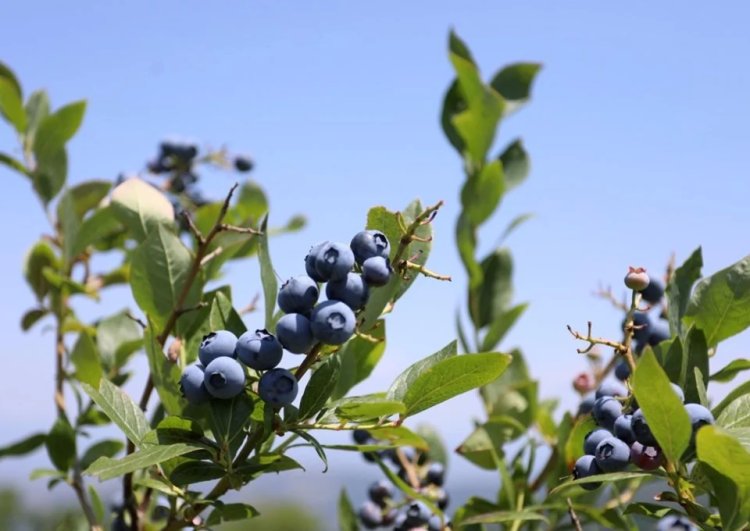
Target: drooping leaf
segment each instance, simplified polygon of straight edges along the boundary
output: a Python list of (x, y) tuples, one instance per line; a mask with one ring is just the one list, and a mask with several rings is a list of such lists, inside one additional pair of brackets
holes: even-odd
[(151, 428), (142, 410), (124, 391), (107, 380), (102, 378), (98, 389), (82, 382), (82, 387), (97, 405), (122, 431), (137, 447), (142, 439)]
[(317, 439), (308, 433), (302, 430), (293, 430), (293, 431), (312, 446), (323, 463), (324, 467), (323, 472), (325, 473), (328, 469), (328, 462), (327, 457), (325, 451), (323, 447), (317, 440)]
[(111, 201), (112, 208), (119, 219), (129, 230), (131, 235), (138, 241), (144, 240), (162, 226), (172, 226), (175, 218), (173, 206), (163, 193), (158, 190), (153, 186), (138, 178), (130, 178), (120, 184), (112, 190)]
[(631, 379), (634, 394), (653, 434), (662, 449), (665, 456), (670, 462), (675, 463), (689, 446), (692, 432), (690, 420), (681, 400), (671, 388), (667, 375), (659, 365), (653, 353), (647, 350), (642, 356)]

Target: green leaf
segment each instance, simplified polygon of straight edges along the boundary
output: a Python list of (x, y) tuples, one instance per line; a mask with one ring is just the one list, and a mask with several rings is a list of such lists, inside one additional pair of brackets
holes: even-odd
[(683, 321), (688, 325), (693, 324), (705, 331), (708, 346), (713, 347), (721, 341), (739, 333), (750, 326), (750, 255), (736, 263), (698, 282), (689, 303)]
[(39, 433), (27, 437), (21, 440), (0, 448), (0, 458), (11, 456), (21, 456), (33, 452), (44, 444), (46, 440), (47, 434)]
[(467, 354), (446, 359), (426, 369), (416, 377), (403, 396), (403, 401), (407, 409), (404, 417), (413, 415), (458, 395), (491, 382), (500, 376), (510, 363), (511, 359), (509, 355), (497, 353), (483, 353), (481, 354)]
[(643, 472), (616, 472), (614, 473), (608, 473), (600, 474), (562, 483), (548, 493), (550, 497), (577, 486), (588, 483), (612, 483), (627, 480), (653, 478), (655, 474)]
[(417, 434), (423, 438), (426, 441), (429, 448), (428, 453), (429, 460), (441, 463), (446, 467), (448, 463), (448, 453), (442, 440), (438, 432), (431, 425), (425, 424), (420, 424), (417, 429)]
[(658, 356), (663, 367), (670, 380), (681, 386), (683, 385), (684, 377), (683, 370), (686, 370), (686, 353), (683, 352), (683, 345), (680, 337), (676, 337), (665, 341), (654, 347), (647, 346), (645, 350), (652, 350)]
[(495, 316), (494, 320), (490, 325), (482, 341), (481, 350), (483, 352), (491, 351), (498, 345), (528, 307), (529, 303), (521, 303), (507, 310), (501, 310), (499, 314)]
[(413, 364), (404, 371), (394, 380), (386, 394), (387, 398), (403, 401), (404, 397), (415, 381), (423, 372), (444, 360), (456, 356), (457, 352), (457, 342), (454, 340), (437, 352)]
[(537, 74), (541, 70), (541, 65), (536, 63), (517, 63), (506, 66), (496, 74), (490, 82), (490, 86), (494, 89), (504, 98), (505, 102), (504, 114), (508, 115), (517, 110), (527, 102), (531, 95), (531, 91), (534, 80)]
[(28, 177), (30, 177), (30, 172), (26, 168), (23, 163), (11, 156), (5, 153), (0, 152), (0, 163), (5, 165), (11, 169)]
[(591, 415), (586, 415), (575, 420), (575, 422), (565, 443), (564, 454), (565, 470), (571, 471), (577, 459), (584, 455), (583, 447), (586, 435), (590, 432), (597, 428), (597, 426)]
[(81, 469), (86, 469), (95, 461), (99, 458), (102, 457), (112, 458), (124, 449), (124, 443), (119, 440), (102, 440), (89, 447), (81, 458), (80, 465)]
[(668, 301), (668, 317), (672, 334), (682, 335), (682, 320), (687, 311), (693, 285), (700, 279), (701, 271), (703, 264), (701, 247), (698, 247), (682, 265), (675, 270), (665, 291)]
[(142, 439), (150, 429), (149, 423), (140, 407), (122, 390), (107, 380), (102, 379), (98, 389), (82, 382), (83, 389), (102, 410), (122, 431), (137, 447)]
[(225, 294), (221, 292), (217, 292), (211, 304), (209, 315), (209, 324), (212, 330), (228, 330), (233, 333), (238, 337), (247, 331), (247, 329), (240, 315), (233, 307), (230, 298)]
[(659, 364), (652, 352), (646, 351), (642, 356), (631, 379), (634, 394), (652, 432), (659, 444), (666, 458), (673, 463), (677, 463), (680, 457), (689, 446), (692, 433), (690, 420), (681, 400), (671, 388), (668, 377)]
[(38, 157), (42, 157), (49, 153), (57, 151), (65, 145), (77, 132), (83, 120), (86, 108), (86, 102), (82, 100), (62, 106), (56, 111), (43, 118), (39, 124), (38, 129), (35, 136), (33, 148), (34, 154)]
[[(530, 171), (530, 161), (521, 139), (517, 139), (508, 145), (499, 158), (502, 164), (506, 189), (506, 192), (511, 190), (521, 184), (527, 178)], [(517, 225), (521, 222), (515, 221), (510, 225)], [(506, 229), (506, 233), (510, 232), (510, 229)]]
[(11, 81), (4, 77), (0, 77), (0, 112), (5, 118), (16, 130), (20, 134), (24, 134), (27, 123), (27, 118), (21, 97), (16, 87)]
[(541, 514), (532, 510), (526, 510), (524, 511), (499, 511), (472, 516), (462, 520), (460, 525), (485, 524), (511, 522), (534, 521), (542, 521), (548, 523), (548, 520)]
[(504, 456), (503, 445), (510, 440), (518, 430), (516, 425), (506, 419), (496, 417), (477, 427), (456, 449), (457, 453), (479, 467), (488, 470), (495, 469), (497, 462)]
[(142, 332), (137, 323), (129, 317), (127, 311), (124, 310), (113, 315), (105, 317), (98, 322), (96, 330), (96, 342), (104, 366), (108, 368), (122, 366), (128, 355), (140, 347), (142, 340)]
[(70, 254), (76, 256), (83, 252), (87, 247), (96, 243), (121, 231), (123, 227), (115, 213), (113, 207), (109, 206), (97, 210), (92, 214), (84, 219), (79, 226), (77, 232)]
[(146, 447), (121, 459), (113, 459), (106, 457), (99, 457), (84, 473), (95, 476), (102, 480), (106, 480), (162, 463), (172, 458), (192, 452), (201, 448), (196, 445), (178, 443), (165, 446), (158, 445)]
[(264, 295), (265, 319), (265, 329), (272, 330), (275, 323), (273, 318), (276, 306), (276, 297), (278, 289), (278, 284), (276, 276), (271, 260), (268, 244), (268, 217), (266, 216), (262, 221), (260, 229), (263, 234), (258, 236), (258, 256), (260, 267), (260, 272)]
[(469, 277), (469, 285), (470, 289), (475, 289), (482, 284), (483, 277), (482, 268), (475, 258), (474, 253), (476, 249), (476, 231), (462, 211), (457, 221), (456, 228), (456, 241), (460, 257)]
[(45, 205), (49, 203), (60, 191), (63, 187), (67, 179), (68, 165), (67, 153), (64, 147), (59, 147), (57, 150), (36, 154), (36, 167), (32, 174), (32, 182), (35, 190)]
[(501, 377), (481, 388), (480, 392), (488, 416), (508, 416), (516, 419), (528, 428), (536, 421), (536, 410), (538, 402), (538, 384), (532, 380), (522, 354), (519, 350), (513, 350), (511, 354), (512, 358), (511, 364)]
[(138, 178), (130, 178), (120, 184), (112, 190), (111, 204), (114, 211), (120, 220), (129, 230), (131, 234), (136, 240), (141, 241), (145, 239), (163, 225), (172, 226), (175, 218), (173, 206), (164, 194), (148, 183)]
[(64, 472), (68, 470), (73, 466), (76, 456), (76, 435), (74, 429), (66, 419), (61, 417), (57, 419), (44, 441), (51, 461), (57, 469)]
[(697, 433), (696, 439), (698, 460), (708, 466), (707, 474), (714, 488), (724, 529), (742, 529), (750, 519), (750, 453), (733, 437), (714, 426), (703, 426)]
[(169, 473), (169, 480), (174, 484), (178, 486), (182, 486), (220, 479), (226, 475), (226, 470), (217, 464), (205, 461), (189, 460), (180, 464), (173, 470)]
[(258, 510), (248, 504), (240, 503), (233, 503), (225, 504), (221, 502), (216, 502), (216, 508), (211, 512), (205, 524), (209, 526), (214, 526), (224, 522), (228, 522), (240, 520), (245, 520), (256, 517), (260, 514)]
[(153, 325), (149, 323), (144, 338), (148, 363), (152, 381), (167, 415), (180, 415), (186, 405), (186, 401), (182, 398), (182, 394), (179, 385), (181, 371), (175, 360), (171, 360), (165, 355), (157, 338)]
[(406, 411), (406, 407), (401, 401), (386, 398), (383, 394), (368, 395), (352, 397), (348, 397), (336, 403), (336, 415), (340, 418), (355, 421), (362, 421), (397, 414), (401, 414)]
[(734, 379), (739, 373), (750, 369), (750, 359), (734, 359), (727, 365), (709, 377), (709, 381), (728, 382)]
[(728, 430), (739, 428), (750, 428), (750, 395), (744, 395), (731, 402), (721, 413), (716, 420), (716, 424)]
[(389, 466), (385, 465), (381, 459), (375, 454), (375, 461), (386, 476), (400, 491), (413, 500), (419, 500), (423, 502), (434, 515), (442, 516), (442, 512), (435, 504), (434, 500), (429, 498), (424, 492), (413, 489), (411, 485), (399, 477)]
[(696, 370), (702, 375), (702, 382), (707, 382), (709, 375), (709, 369), (708, 348), (706, 338), (702, 330), (694, 327), (691, 327), (685, 340), (683, 373), (680, 381), (685, 394), (685, 403), (695, 403), (700, 402), (700, 394), (698, 388), (698, 383), (696, 377)]
[(21, 327), (23, 331), (27, 331), (37, 323), (42, 318), (49, 314), (49, 311), (46, 309), (35, 308), (28, 311), (22, 316), (21, 323)]
[(501, 245), (517, 228), (530, 219), (534, 218), (534, 214), (530, 213), (525, 213), (517, 216), (510, 222), (498, 240), (498, 245)]
[(326, 360), (317, 367), (313, 373), (309, 382), (306, 387), (299, 406), (299, 416), (300, 420), (305, 420), (313, 416), (319, 412), (333, 393), (337, 384), (338, 377), (341, 367), (340, 359), (336, 356), (329, 356)]
[(98, 387), (103, 372), (99, 356), (94, 341), (88, 333), (81, 332), (73, 348), (71, 355), (71, 359), (76, 369), (76, 377), (79, 381), (84, 382), (95, 388)]
[(360, 336), (355, 336), (351, 339), (334, 355), (339, 359), (340, 369), (336, 386), (331, 398), (335, 400), (342, 397), (357, 384), (366, 379), (370, 374), (384, 354), (386, 345), (386, 323), (381, 318), (367, 334), (377, 341), (373, 341)]
[(46, 268), (57, 269), (61, 267), (59, 260), (51, 246), (45, 240), (40, 240), (30, 249), (26, 256), (24, 263), (24, 275), (27, 282), (34, 292), (39, 301), (49, 292), (50, 286), (43, 273)]
[(50, 105), (47, 93), (43, 90), (36, 90), (29, 97), (26, 104), (25, 109), (27, 117), (27, 124), (25, 137), (25, 142), (32, 146), (39, 124), (50, 114)]
[(470, 55), (466, 46), (455, 33), (451, 32), (449, 42), (449, 57), (456, 73), (459, 93), (465, 105), (465, 109), (453, 115), (451, 121), (458, 135), (463, 141), (463, 153), (477, 167), (481, 166), (494, 139), (495, 131), (504, 109), (504, 103), (502, 97), (494, 90), (482, 82), (478, 69)]
[(17, 94), (19, 98), (23, 99), (23, 94), (21, 86), (15, 74), (12, 69), (5, 64), (0, 61), (0, 79), (4, 79), (10, 83)]
[(209, 403), (211, 414), (212, 430), (213, 434), (217, 441), (223, 442), (227, 445), (231, 444), (240, 433), (241, 435), (243, 427), (250, 421), (250, 415), (253, 411), (254, 407), (254, 402), (250, 397), (243, 393), (228, 400), (211, 400)]
[(320, 443), (313, 436), (306, 432), (302, 430), (291, 430), (295, 433), (308, 442), (315, 450), (317, 454), (324, 464), (324, 474), (328, 469), (328, 463), (326, 454), (324, 449)]
[[(163, 226), (159, 224), (132, 253), (130, 283), (134, 297), (139, 306), (154, 322), (159, 330), (163, 329), (171, 312), (175, 309), (192, 307), (200, 300), (202, 283), (200, 274), (194, 275), (192, 269), (193, 257), (178, 236)], [(183, 300), (182, 293), (186, 288), (187, 293)]]
[(346, 493), (346, 489), (342, 489), (340, 493), (338, 504), (338, 519), (340, 531), (359, 531), (358, 518), (356, 513)]
[(733, 401), (742, 396), (750, 393), (750, 380), (741, 384), (736, 388), (729, 392), (715, 408), (714, 406), (712, 413), (717, 419), (722, 413)]
[(497, 208), (506, 190), (502, 164), (498, 159), (484, 166), (477, 172), (470, 175), (461, 190), (461, 200), (464, 213), (472, 225), (478, 226), (488, 219)]
[(63, 242), (62, 248), (66, 266), (71, 266), (75, 257), (74, 252), (80, 224), (80, 220), (75, 211), (74, 199), (69, 190), (66, 190), (61, 197), (57, 205), (58, 221)]
[(472, 320), (477, 328), (482, 328), (492, 323), (505, 314), (513, 294), (512, 278), (513, 264), (509, 248), (496, 249), (481, 262), (482, 278), (482, 283), (469, 290), (468, 306)]

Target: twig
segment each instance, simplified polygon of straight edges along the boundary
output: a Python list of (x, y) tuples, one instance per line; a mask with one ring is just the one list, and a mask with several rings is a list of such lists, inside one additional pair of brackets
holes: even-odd
[(207, 307), (209, 305), (204, 301), (202, 301), (197, 304), (193, 306), (177, 310), (178, 317), (190, 312), (199, 310), (200, 309)]
[(570, 514), (571, 521), (576, 530), (577, 531), (583, 531), (583, 529), (579, 518), (574, 510), (572, 502), (568, 496), (567, 500), (568, 510), (569, 516)]
[(240, 311), (241, 316), (242, 315), (254, 312), (257, 308), (260, 297), (259, 293), (256, 293), (252, 300), (251, 301), (246, 307), (241, 310)]
[(614, 294), (610, 286), (607, 287), (606, 290), (600, 286), (598, 290), (593, 294), (596, 296), (603, 299), (608, 301), (615, 307), (623, 311), (623, 312), (627, 312), (629, 307), (625, 301), (618, 300)]
[(405, 270), (414, 270), (423, 275), (427, 277), (432, 278), (443, 281), (452, 281), (451, 276), (439, 274), (427, 269), (422, 265), (409, 261), (401, 261), (401, 267)]
[(588, 320), (588, 331), (586, 337), (573, 329), (570, 325), (567, 325), (568, 331), (577, 339), (588, 342), (589, 346), (583, 349), (577, 349), (577, 353), (587, 353), (597, 344), (611, 347), (620, 352), (627, 350), (627, 346), (621, 343), (603, 338), (597, 338), (592, 336), (592, 322)]
[(126, 316), (138, 324), (144, 331), (147, 327), (147, 324), (142, 320), (133, 314), (129, 311), (127, 311)]
[(223, 224), (223, 222), (220, 226), (220, 231), (232, 232), (242, 234), (260, 235), (262, 232), (256, 229), (247, 227), (241, 227), (229, 224)]
[(419, 478), (415, 469), (414, 464), (408, 459), (404, 453), (401, 448), (396, 448), (396, 455), (403, 469), (406, 473), (408, 480), (414, 490), (419, 490), (421, 486)]
[(295, 372), (295, 378), (299, 381), (309, 369), (317, 360), (322, 347), (322, 343), (317, 343), (310, 351)]

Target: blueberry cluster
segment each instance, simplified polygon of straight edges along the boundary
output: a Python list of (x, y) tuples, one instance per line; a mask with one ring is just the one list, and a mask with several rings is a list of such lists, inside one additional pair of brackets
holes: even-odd
[[(358, 512), (359, 520), (365, 528), (393, 527), (394, 531), (413, 531), (426, 529), (430, 531), (440, 531), (450, 528), (450, 523), (446, 520), (443, 527), (439, 515), (433, 513), (423, 501), (408, 499), (396, 500), (396, 490), (386, 479), (372, 483), (368, 491), (369, 499), (361, 505)], [(393, 464), (399, 477), (408, 483), (415, 478), (410, 478), (406, 467), (412, 470), (419, 484), (416, 490), (431, 500), (443, 511), (447, 506), (449, 501), (448, 495), (443, 487), (445, 480), (445, 468), (442, 463), (430, 460), (429, 455), (408, 446), (397, 450), (380, 450), (379, 455)], [(379, 444), (377, 440), (372, 437), (370, 433), (364, 430), (355, 430), (352, 434), (357, 445)], [(373, 454), (364, 453), (365, 459), (372, 462), (374, 458)]]
[[(301, 354), (308, 352), (316, 342), (333, 345), (343, 344), (354, 334), (356, 323), (355, 313), (364, 307), (368, 299), (370, 286), (383, 286), (389, 281), (392, 270), (389, 260), (390, 245), (386, 236), (378, 230), (364, 230), (355, 235), (349, 246), (342, 243), (326, 241), (312, 247), (305, 259), (306, 274), (291, 278), (281, 286), (278, 296), (278, 305), (285, 314), (277, 323), (276, 334), (283, 347), (292, 353)], [(319, 293), (318, 283), (326, 283), (325, 291), (328, 300), (318, 303)]]
[(656, 531), (696, 531), (699, 529), (689, 521), (686, 517), (678, 515), (669, 515), (659, 520), (656, 527)]
[[(596, 391), (590, 412), (598, 427), (585, 436), (583, 449), (586, 454), (577, 460), (574, 467), (574, 477), (577, 479), (602, 473), (622, 471), (631, 463), (644, 470), (654, 470), (663, 464), (663, 456), (658, 444), (649, 427), (642, 410), (638, 408), (633, 398), (628, 401), (633, 404), (631, 413), (625, 411), (622, 404), (628, 397), (628, 390), (618, 382), (604, 382)], [(693, 444), (697, 430), (706, 425), (715, 423), (710, 411), (700, 404), (688, 403), (685, 407), (691, 422), (693, 433)], [(684, 401), (684, 393), (678, 385), (672, 383), (672, 388), (681, 401)], [(600, 483), (587, 483), (580, 486), (589, 490), (597, 488)]]
[(183, 395), (191, 404), (200, 404), (212, 398), (219, 399), (231, 399), (244, 391), (246, 382), (246, 366), (261, 373), (258, 385), (258, 394), (262, 400), (276, 407), (282, 407), (292, 403), (298, 392), (298, 381), (291, 372), (282, 368), (276, 368), (283, 356), (283, 348), (278, 339), (266, 330), (247, 331), (238, 338), (231, 331), (220, 330), (206, 335), (200, 345), (198, 355), (199, 361), (186, 367), (181, 377), (180, 384)]

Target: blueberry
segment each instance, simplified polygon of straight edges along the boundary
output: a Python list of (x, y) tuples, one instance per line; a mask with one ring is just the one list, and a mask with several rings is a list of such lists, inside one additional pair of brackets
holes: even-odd
[(358, 264), (362, 265), (365, 260), (374, 256), (379, 256), (385, 258), (389, 258), (390, 248), (390, 244), (385, 234), (377, 230), (365, 230), (356, 234), (350, 243), (350, 247)]
[(630, 460), (630, 446), (616, 437), (610, 437), (600, 442), (596, 448), (595, 457), (597, 464), (602, 471), (607, 472), (614, 472), (622, 470), (627, 466)]
[(317, 305), (314, 309), (310, 320), (310, 324), (313, 336), (321, 342), (333, 345), (339, 345), (344, 343), (351, 337), (354, 332), (356, 321), (355, 315), (349, 306), (339, 301), (326, 301)]
[(208, 400), (210, 396), (204, 384), (204, 368), (200, 363), (195, 363), (187, 366), (184, 370), (180, 380), (180, 388), (183, 396), (192, 404), (199, 404)]
[(357, 445), (364, 445), (373, 443), (374, 441), (369, 432), (365, 430), (359, 429), (355, 429), (352, 434), (354, 440)]
[(406, 523), (407, 517), (405, 512), (397, 513), (397, 514), (393, 522), (394, 527), (394, 531), (407, 531)]
[(315, 266), (316, 258), (319, 252), (324, 246), (330, 242), (326, 241), (318, 244), (312, 247), (305, 258), (305, 269), (308, 276), (317, 282), (325, 282), (329, 280), (318, 272)]
[(641, 268), (636, 268), (630, 267), (629, 271), (624, 280), (625, 284), (628, 288), (639, 292), (645, 289), (649, 285), (650, 281), (645, 269)]
[(660, 467), (663, 463), (663, 455), (660, 449), (654, 446), (645, 446), (638, 442), (634, 442), (631, 446), (631, 462), (642, 470), (654, 470)]
[(382, 521), (381, 526), (391, 526), (396, 520), (399, 514), (398, 510), (394, 508), (386, 510), (386, 512), (382, 514)]
[(234, 166), (237, 171), (242, 172), (248, 172), (252, 170), (253, 166), (253, 162), (249, 157), (241, 155), (237, 155), (234, 160)]
[(626, 397), (628, 393), (627, 390), (621, 383), (612, 381), (607, 381), (602, 383), (596, 391), (595, 396), (597, 399), (602, 397), (609, 396), (613, 397), (617, 396), (622, 397)]
[(314, 267), (318, 274), (327, 281), (345, 279), (347, 275), (351, 270), (354, 264), (354, 256), (350, 248), (344, 244), (336, 242), (326, 242), (317, 250), (314, 260)]
[(381, 509), (373, 502), (368, 500), (361, 505), (358, 511), (358, 516), (362, 524), (369, 529), (374, 529), (378, 527), (382, 524), (382, 518)]
[(283, 347), (277, 338), (266, 330), (262, 329), (254, 332), (246, 332), (240, 336), (237, 343), (236, 350), (239, 360), (249, 367), (258, 370), (268, 370), (277, 366), (281, 361), (283, 354)]
[(583, 448), (586, 455), (594, 455), (597, 447), (600, 442), (605, 439), (612, 437), (612, 433), (605, 429), (601, 428), (597, 428), (586, 435), (584, 439), (584, 444)]
[[(633, 323), (636, 328), (633, 331), (633, 337), (635, 341), (643, 345), (647, 344), (650, 333), (650, 320), (647, 314), (643, 312), (634, 312), (633, 317)], [(622, 327), (624, 331), (626, 322), (623, 320)]]
[(446, 509), (448, 505), (449, 501), (449, 496), (447, 492), (442, 488), (440, 488), (435, 491), (434, 496), (435, 501), (438, 507), (442, 510)]
[(671, 386), (677, 395), (681, 402), (684, 402), (684, 398), (685, 399), (683, 390), (676, 384), (671, 382)]
[(631, 371), (630, 367), (626, 360), (622, 360), (616, 365), (614, 373), (616, 378), (621, 381), (625, 381), (630, 377)]
[(369, 496), (371, 501), (381, 507), (385, 507), (387, 504), (387, 500), (394, 498), (395, 492), (391, 483), (385, 480), (380, 480), (371, 484), (368, 491)]
[(635, 435), (632, 429), (632, 415), (622, 415), (616, 419), (614, 426), (614, 433), (617, 438), (629, 445), (632, 445), (635, 441)]
[(650, 429), (643, 413), (641, 409), (637, 409), (633, 414), (631, 420), (631, 425), (636, 441), (646, 446), (656, 446), (657, 442)]
[(258, 394), (263, 401), (275, 407), (282, 407), (291, 404), (296, 397), (298, 390), (298, 383), (296, 377), (289, 371), (285, 369), (277, 368), (265, 373), (261, 376), (258, 387)]
[(657, 326), (655, 325), (651, 327), (648, 338), (648, 344), (652, 346), (656, 346), (663, 341), (667, 340), (671, 337), (668, 328), (664, 326)]
[(408, 506), (406, 510), (406, 520), (405, 525), (413, 527), (424, 526), (428, 521), (431, 516), (431, 512), (427, 506), (421, 501), (413, 501)]
[(664, 295), (664, 288), (659, 281), (651, 278), (647, 287), (641, 291), (642, 298), (646, 301), (652, 304), (656, 304), (659, 303)]
[(579, 408), (577, 413), (578, 417), (592, 412), (594, 403), (596, 399), (593, 393), (584, 397), (579, 405)]
[(315, 280), (305, 274), (291, 278), (283, 283), (278, 294), (278, 307), (285, 313), (298, 313), (305, 314), (312, 310), (318, 299), (319, 295), (319, 290)]
[(611, 431), (613, 430), (615, 421), (622, 413), (622, 405), (615, 397), (605, 396), (595, 400), (592, 412), (593, 418), (599, 426)]
[(706, 425), (714, 424), (715, 420), (711, 412), (706, 408), (700, 404), (694, 403), (689, 403), (684, 405), (688, 413), (692, 427), (692, 437), (691, 442), (694, 443), (697, 432), (700, 428)]
[(433, 515), (429, 520), (427, 525), (428, 531), (442, 531), (444, 528), (441, 523), (440, 517), (437, 515)]
[(369, 297), (369, 289), (362, 276), (351, 271), (344, 279), (329, 282), (326, 287), (326, 294), (329, 300), (337, 300), (343, 302), (354, 311), (356, 311), (364, 307)]
[(213, 397), (223, 399), (229, 399), (235, 397), (243, 391), (245, 383), (245, 373), (243, 368), (239, 362), (229, 357), (223, 356), (215, 359), (205, 367), (204, 382), (207, 390)]
[[(584, 455), (577, 460), (574, 465), (573, 474), (574, 479), (581, 479), (602, 473), (593, 455)], [(593, 490), (599, 487), (602, 483), (586, 483), (579, 485), (586, 490)]]
[(382, 286), (388, 283), (392, 274), (392, 270), (389, 259), (377, 256), (366, 259), (362, 266), (362, 275), (364, 279), (369, 285), (376, 286)]
[(432, 484), (438, 486), (442, 486), (444, 482), (445, 468), (443, 464), (439, 462), (434, 462), (429, 465), (426, 475), (426, 479), (427, 483)]
[(237, 338), (232, 332), (225, 330), (221, 330), (204, 335), (199, 348), (199, 358), (201, 363), (206, 367), (215, 359), (219, 357), (235, 357), (235, 350), (237, 342)]
[(297, 354), (302, 354), (307, 352), (312, 348), (315, 343), (315, 338), (313, 337), (309, 319), (301, 314), (291, 313), (281, 317), (277, 323), (276, 328), (276, 336), (284, 348), (290, 352)]
[(656, 531), (697, 531), (697, 527), (691, 523), (687, 517), (680, 515), (669, 515), (659, 520), (657, 524)]

